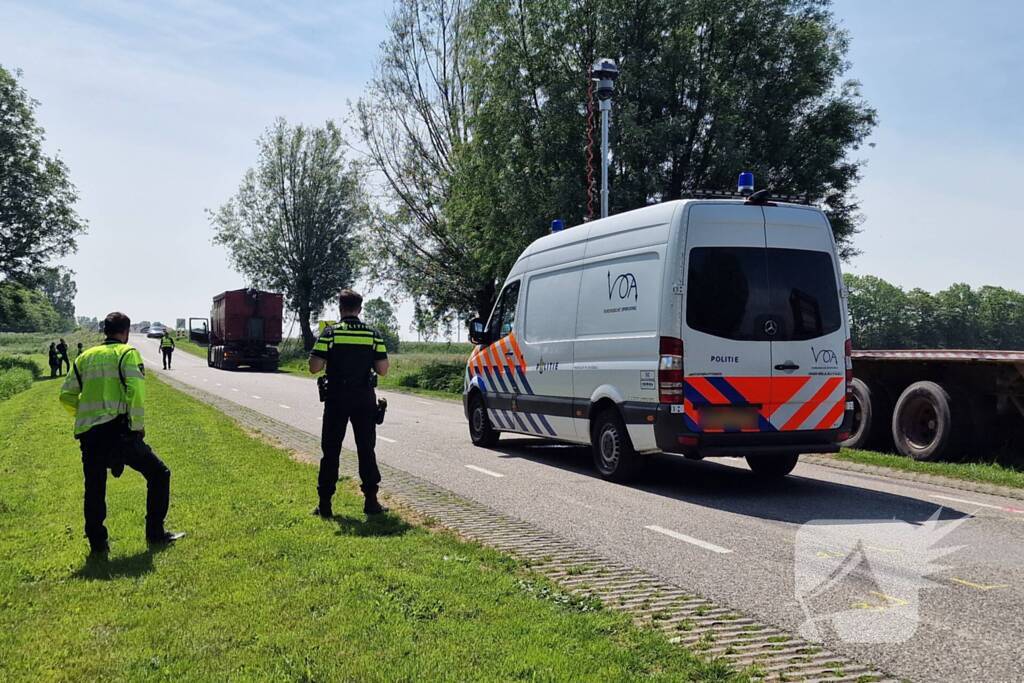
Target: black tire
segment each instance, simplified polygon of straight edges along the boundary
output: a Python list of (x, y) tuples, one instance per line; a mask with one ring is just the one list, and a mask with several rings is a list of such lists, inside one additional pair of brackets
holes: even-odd
[(471, 440), (475, 446), (487, 448), (493, 447), (499, 439), (500, 432), (494, 429), (486, 410), (485, 404), (482, 396), (478, 391), (470, 395), (469, 406), (469, 428)]
[(857, 449), (889, 450), (892, 445), (891, 427), (892, 405), (888, 392), (874, 383), (868, 383), (858, 378), (854, 378), (851, 386), (854, 412), (850, 438), (840, 443), (841, 447)]
[(962, 456), (963, 445), (968, 443), (970, 428), (970, 406), (957, 389), (951, 390), (931, 381), (921, 381), (910, 385), (897, 400), (891, 425), (892, 435), (898, 453), (922, 461), (955, 460)]
[(627, 430), (617, 410), (609, 408), (604, 410), (592, 421), (591, 438), (594, 465), (601, 477), (607, 480), (618, 482), (627, 482), (632, 480), (641, 472), (643, 462), (634, 449)]
[(798, 461), (799, 453), (784, 453), (786, 454), (768, 455), (750, 455), (745, 458), (751, 471), (760, 476), (772, 478), (780, 478), (790, 474), (795, 467)]

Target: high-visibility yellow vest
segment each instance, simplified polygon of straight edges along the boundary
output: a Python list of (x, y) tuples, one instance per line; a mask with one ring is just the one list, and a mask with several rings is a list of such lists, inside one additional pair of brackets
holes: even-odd
[(138, 351), (132, 346), (109, 339), (102, 344), (88, 349), (77, 357), (61, 389), (59, 400), (75, 417), (74, 433), (77, 437), (95, 426), (112, 421), (122, 415), (127, 415), (130, 430), (141, 432), (144, 428), (144, 400), (145, 394), (143, 361)]
[(161, 339), (160, 344), (160, 349), (171, 348), (175, 348), (175, 342), (173, 337), (171, 337), (169, 332), (166, 332)]

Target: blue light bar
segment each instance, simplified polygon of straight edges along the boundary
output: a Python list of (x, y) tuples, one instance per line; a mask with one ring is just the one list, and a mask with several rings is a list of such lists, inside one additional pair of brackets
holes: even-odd
[(745, 195), (753, 193), (754, 189), (754, 176), (752, 172), (744, 171), (739, 174), (738, 183), (738, 192)]
[(551, 232), (554, 233), (562, 231), (564, 228), (564, 221), (561, 219), (556, 219), (551, 222)]

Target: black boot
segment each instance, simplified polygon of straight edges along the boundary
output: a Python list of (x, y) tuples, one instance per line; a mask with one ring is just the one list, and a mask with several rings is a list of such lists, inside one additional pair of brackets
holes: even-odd
[(330, 519), (333, 515), (331, 500), (326, 500), (321, 499), (320, 503), (317, 508), (314, 509), (312, 515), (326, 519)]
[(389, 511), (389, 508), (382, 506), (377, 499), (376, 493), (365, 493), (364, 513), (368, 515), (377, 515), (385, 513)]
[(185, 532), (175, 532), (164, 531), (157, 533), (147, 533), (147, 542), (152, 545), (167, 545), (173, 543), (182, 538), (186, 535)]

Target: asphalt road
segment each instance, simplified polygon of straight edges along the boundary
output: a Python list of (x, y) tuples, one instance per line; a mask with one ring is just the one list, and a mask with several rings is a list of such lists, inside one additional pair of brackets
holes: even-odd
[[(1022, 681), (1024, 672), (1024, 502), (801, 463), (790, 477), (775, 481), (760, 480), (739, 460), (693, 462), (670, 456), (655, 457), (641, 481), (629, 487), (602, 481), (591, 469), (588, 449), (505, 434), (493, 450), (471, 446), (461, 404), (388, 392), (388, 419), (378, 431), (378, 459), (503, 512), (530, 522), (769, 623), (809, 636), (813, 627), (830, 648), (915, 681)], [(170, 376), (318, 435), (321, 409), (312, 380), (296, 376), (210, 369), (203, 360), (178, 350)], [(132, 341), (142, 351), (149, 371), (162, 372), (156, 342), (137, 335)], [(315, 474), (310, 472), (310, 508), (315, 505)], [(354, 448), (350, 434), (344, 445)]]

